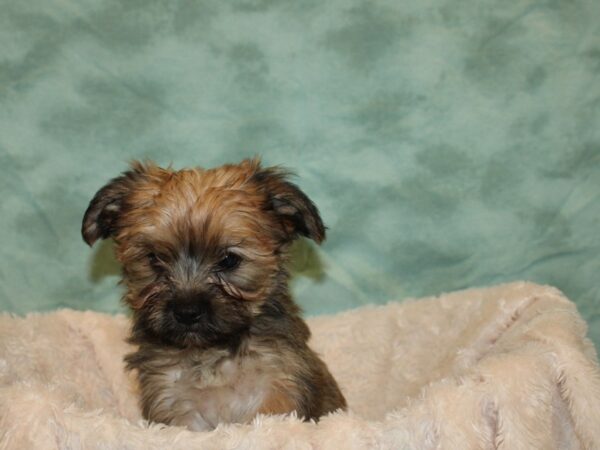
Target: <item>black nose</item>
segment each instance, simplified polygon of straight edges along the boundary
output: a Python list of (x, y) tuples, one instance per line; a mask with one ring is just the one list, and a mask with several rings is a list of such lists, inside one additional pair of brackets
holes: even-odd
[(177, 321), (178, 322), (184, 325), (191, 325), (199, 321), (208, 311), (208, 305), (204, 302), (174, 302), (171, 307), (174, 316)]

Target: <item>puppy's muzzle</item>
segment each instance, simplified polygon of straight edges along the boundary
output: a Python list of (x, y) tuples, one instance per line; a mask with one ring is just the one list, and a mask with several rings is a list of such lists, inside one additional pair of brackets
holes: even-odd
[(200, 297), (196, 298), (174, 299), (169, 305), (172, 313), (176, 321), (181, 324), (186, 326), (190, 326), (198, 322), (211, 313), (212, 309), (209, 301), (205, 298)]

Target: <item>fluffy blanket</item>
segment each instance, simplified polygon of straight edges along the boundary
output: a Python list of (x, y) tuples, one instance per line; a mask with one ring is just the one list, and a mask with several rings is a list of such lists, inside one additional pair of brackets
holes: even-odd
[(594, 348), (585, 336), (586, 327), (573, 304), (554, 288), (525, 283), (515, 283), (484, 289), (474, 289), (421, 300), (366, 307), (327, 317), (312, 318), (309, 323), (313, 333), (312, 346), (323, 356), (347, 397), (350, 412), (328, 415), (317, 424), (303, 422), (292, 416), (261, 416), (247, 425), (224, 425), (211, 432), (196, 433), (180, 428), (145, 423), (140, 417), (134, 379), (123, 371), (122, 355), (130, 350), (124, 340), (128, 326), (126, 317), (66, 310), (45, 314), (30, 314), (24, 318), (5, 315), (0, 317), (0, 444), (2, 448), (73, 448), (182, 449), (281, 448), (508, 449), (600, 449), (600, 374)]

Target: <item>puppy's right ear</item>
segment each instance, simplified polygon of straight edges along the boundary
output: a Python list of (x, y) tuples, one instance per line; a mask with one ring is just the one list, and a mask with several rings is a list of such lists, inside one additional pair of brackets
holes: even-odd
[(105, 239), (112, 236), (116, 233), (118, 222), (124, 208), (124, 200), (144, 177), (146, 169), (140, 162), (132, 162), (132, 169), (125, 172), (120, 176), (113, 179), (96, 193), (94, 197), (91, 201), (84, 215), (81, 232), (84, 240), (87, 244), (91, 246), (100, 238)]

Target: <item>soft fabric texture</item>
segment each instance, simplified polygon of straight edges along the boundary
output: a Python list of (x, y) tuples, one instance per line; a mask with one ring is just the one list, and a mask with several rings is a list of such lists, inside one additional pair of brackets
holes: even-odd
[(318, 254), (299, 252), (295, 269), (310, 276), (295, 278), (294, 293), (309, 315), (329, 314), (366, 304), (525, 279), (556, 286), (576, 303), (600, 346), (600, 232), (600, 0), (234, 0), (77, 0), (1, 1), (0, 26), (0, 310), (20, 313), (67, 308), (119, 313), (118, 269), (108, 243), (90, 251), (79, 236), (82, 214), (97, 189), (124, 169), (131, 158), (153, 158), (160, 164), (213, 166), (260, 154), (267, 165), (286, 165), (298, 174), (297, 182), (321, 209), (330, 235)]
[(251, 449), (316, 448), (343, 449), (375, 448), (390, 449), (600, 449), (600, 374), (594, 349), (586, 335), (586, 326), (571, 303), (557, 289), (522, 282), (483, 289), (475, 289), (414, 301), (365, 307), (333, 316), (311, 319), (312, 346), (323, 356), (347, 397), (350, 412), (331, 414), (315, 424), (284, 416), (261, 416), (249, 425), (222, 425), (212, 432), (195, 433), (176, 427), (146, 424), (139, 416), (134, 378), (123, 371), (122, 356), (131, 349), (124, 341), (128, 326), (126, 317), (68, 310), (22, 317), (0, 316), (0, 448), (30, 448), (225, 449), (234, 448)]

